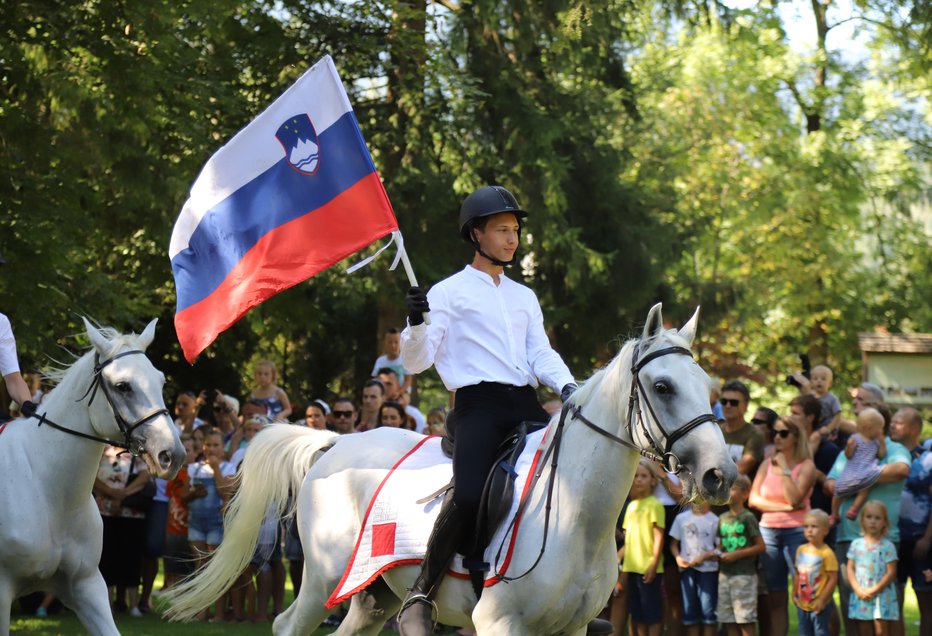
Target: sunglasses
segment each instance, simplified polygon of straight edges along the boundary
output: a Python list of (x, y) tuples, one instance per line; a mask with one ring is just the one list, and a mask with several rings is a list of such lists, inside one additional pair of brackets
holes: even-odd
[(791, 432), (787, 429), (782, 429), (780, 430), (774, 430), (773, 432), (775, 437), (780, 437), (785, 438), (789, 436)]
[(729, 406), (736, 407), (740, 405), (741, 401), (738, 399), (731, 399), (721, 398), (720, 403), (724, 406)]
[(214, 405), (213, 410), (216, 412), (228, 412), (229, 408), (225, 406), (221, 405)]
[(352, 411), (333, 410), (332, 413), (334, 417), (343, 417), (348, 418), (353, 416), (353, 411)]
[(769, 425), (769, 423), (767, 420), (758, 418), (751, 418), (751, 423), (755, 425)]

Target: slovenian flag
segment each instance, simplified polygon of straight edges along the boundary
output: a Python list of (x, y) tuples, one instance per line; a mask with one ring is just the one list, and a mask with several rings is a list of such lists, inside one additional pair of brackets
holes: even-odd
[(190, 362), (220, 334), (250, 309), (279, 292), (300, 283), (399, 228), (332, 59), (327, 55), (209, 160), (194, 184), (172, 232), (169, 253), (177, 291), (176, 331), (186, 359)]

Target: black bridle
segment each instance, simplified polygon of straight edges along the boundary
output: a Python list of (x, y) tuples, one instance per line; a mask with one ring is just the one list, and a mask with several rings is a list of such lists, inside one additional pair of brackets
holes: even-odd
[[(571, 397), (564, 405), (551, 443), (534, 474), (530, 478), (530, 482), (496, 554), (495, 563), (499, 563), (505, 544), (505, 540), (528, 504), (531, 492), (543, 473), (548, 457), (551, 459), (545, 506), (543, 536), (540, 551), (535, 561), (524, 573), (512, 577), (496, 571), (494, 575), (503, 581), (510, 582), (522, 578), (535, 569), (544, 554), (548, 537), (553, 491), (564, 426), (567, 420), (576, 419), (604, 437), (636, 451), (643, 456), (661, 463), (668, 472), (679, 474), (684, 467), (672, 450), (673, 445), (681, 438), (700, 425), (707, 422), (718, 423), (712, 413), (701, 414), (669, 433), (657, 417), (640, 379), (639, 372), (650, 362), (660, 357), (671, 354), (680, 354), (692, 357), (692, 352), (685, 347), (673, 346), (657, 350), (639, 359), (640, 341), (635, 346), (631, 370), (632, 377), (626, 428), (631, 441), (610, 433), (585, 417), (580, 406), (575, 404)], [(642, 400), (665, 441), (662, 446), (645, 423), (640, 404)], [(651, 449), (645, 449), (633, 443), (633, 423), (635, 414), (640, 432), (651, 443)]]
[[(639, 372), (650, 362), (660, 357), (671, 354), (687, 355), (692, 359), (692, 352), (685, 347), (673, 346), (657, 350), (640, 359), (638, 358), (640, 342), (635, 347), (631, 371), (632, 377), (626, 426), (631, 441), (625, 439), (606, 431), (583, 416), (581, 406), (568, 405), (570, 417), (578, 420), (590, 428), (613, 441), (633, 449), (643, 456), (661, 463), (666, 471), (678, 474), (685, 468), (672, 450), (674, 444), (695, 428), (707, 422), (717, 423), (716, 417), (711, 413), (701, 414), (670, 432), (667, 431), (657, 416), (640, 379)], [(646, 406), (651, 419), (660, 431), (662, 439), (658, 440), (651, 429), (646, 423), (641, 407), (642, 400)], [(633, 443), (635, 428), (650, 442), (651, 448), (645, 449)]]
[(46, 413), (38, 414), (34, 413), (27, 416), (37, 419), (40, 427), (44, 424), (61, 431), (72, 435), (124, 449), (135, 456), (140, 456), (143, 452), (138, 440), (132, 439), (132, 434), (137, 428), (150, 421), (163, 415), (170, 417), (170, 413), (166, 408), (158, 409), (142, 418), (130, 423), (123, 417), (113, 399), (107, 382), (103, 379), (102, 374), (103, 369), (115, 360), (130, 355), (139, 354), (144, 355), (143, 350), (130, 350), (118, 354), (102, 362), (99, 361), (99, 354), (95, 353), (95, 360), (94, 373), (91, 384), (83, 396), (75, 401), (80, 402), (89, 395), (88, 408), (92, 403), (99, 387), (109, 404), (115, 420), (123, 436), (123, 441), (117, 441), (80, 432), (54, 422), (46, 417)]

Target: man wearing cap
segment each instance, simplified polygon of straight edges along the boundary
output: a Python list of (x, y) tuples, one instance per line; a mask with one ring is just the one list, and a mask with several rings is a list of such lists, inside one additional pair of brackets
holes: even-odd
[[(407, 292), (408, 325), (402, 334), (402, 358), (404, 367), (417, 374), (434, 365), (448, 390), (455, 391), (453, 468), (455, 487), (452, 499), (442, 509), (429, 540), (421, 573), (411, 590), (398, 618), (402, 636), (425, 636), (433, 632), (434, 598), (450, 562), (474, 524), (482, 491), (499, 446), (522, 421), (547, 422), (549, 418), (537, 400), (535, 389), (541, 381), (566, 399), (577, 388), (570, 370), (551, 346), (544, 329), (542, 310), (533, 290), (505, 276), (504, 267), (515, 263), (522, 221), (527, 215), (518, 205), (512, 193), (500, 186), (485, 186), (470, 194), (463, 203), (459, 214), (460, 235), (476, 249), (472, 262), (459, 272), (434, 285), (428, 293), (414, 286)], [(423, 314), (429, 311), (431, 324), (425, 324)]]

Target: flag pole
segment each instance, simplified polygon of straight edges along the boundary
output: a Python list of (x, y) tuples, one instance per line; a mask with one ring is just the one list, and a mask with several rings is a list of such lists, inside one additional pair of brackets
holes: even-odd
[[(418, 283), (409, 259), (405, 249), (403, 240), (400, 230), (394, 234), (396, 244), (399, 251), (398, 255), (406, 273), (410, 286), (414, 287), (418, 287)], [(422, 314), (424, 320), (424, 324), (430, 325), (431, 323), (428, 311)]]

